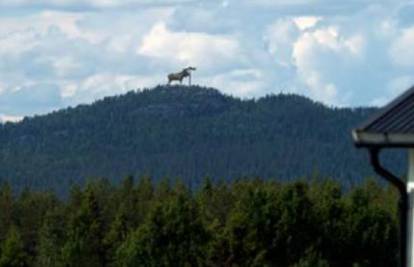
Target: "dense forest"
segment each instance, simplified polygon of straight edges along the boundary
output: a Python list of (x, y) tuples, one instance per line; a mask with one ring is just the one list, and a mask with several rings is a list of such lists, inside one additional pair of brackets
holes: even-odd
[[(0, 267), (155, 266), (228, 266), (331, 267), (398, 266), (398, 225), (396, 215), (397, 194), (392, 189), (362, 177), (374, 175), (364, 152), (353, 148), (350, 131), (375, 110), (366, 108), (331, 108), (297, 95), (274, 95), (261, 98), (244, 100), (224, 95), (212, 88), (177, 86), (161, 86), (102, 99), (92, 104), (67, 108), (47, 115), (25, 118), (22, 122), (0, 124)], [(385, 163), (401, 173), (403, 162), (401, 152), (385, 156)]]
[[(354, 148), (351, 137), (351, 130), (372, 113), (373, 109), (363, 108), (331, 108), (300, 96), (283, 94), (244, 100), (225, 95), (214, 89), (195, 86), (159, 86), (155, 88), (130, 92), (124, 95), (104, 98), (90, 105), (81, 105), (57, 111), (47, 115), (26, 118), (20, 123), (0, 124), (0, 181), (7, 182), (19, 191), (26, 187), (38, 189), (54, 189), (61, 195), (67, 196), (67, 188), (74, 183), (82, 185), (90, 178), (107, 178), (112, 182), (119, 183), (119, 177), (130, 175), (138, 176), (147, 175), (158, 181), (164, 177), (183, 179), (188, 186), (197, 187), (205, 176), (228, 180), (236, 179), (245, 176), (287, 181), (299, 177), (307, 177), (311, 174), (324, 178), (334, 177), (347, 187), (360, 182), (362, 177), (373, 175), (365, 153)], [(388, 158), (392, 166), (398, 169), (403, 165), (401, 155)]]
[(13, 194), (10, 186), (4, 183), (0, 188), (0, 267), (10, 267), (109, 266), (155, 266), (223, 266), (334, 267), (366, 266), (391, 267), (398, 265), (398, 233), (396, 213), (397, 193), (391, 189), (368, 180), (350, 190), (343, 190), (339, 183), (333, 181), (295, 182), (280, 182), (257, 179), (240, 179), (230, 182), (214, 182), (206, 178), (196, 190), (191, 190), (181, 182), (172, 182), (165, 179), (155, 185), (150, 178), (144, 177), (135, 182), (132, 177), (127, 177), (116, 186), (104, 179), (87, 183), (83, 189), (75, 185), (71, 187), (69, 198), (65, 201), (60, 200), (53, 192), (41, 192), (25, 189), (18, 195)]

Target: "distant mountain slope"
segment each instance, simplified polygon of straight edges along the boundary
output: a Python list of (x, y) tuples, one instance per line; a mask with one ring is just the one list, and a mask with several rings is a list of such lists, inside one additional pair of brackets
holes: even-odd
[[(276, 95), (253, 100), (242, 100), (224, 95), (215, 89), (180, 86), (160, 87), (140, 92), (130, 92), (122, 96), (108, 97), (89, 105), (82, 105), (41, 116), (26, 118), (20, 123), (14, 124), (8, 123), (0, 126), (0, 179), (9, 181), (17, 187), (28, 186), (39, 188), (52, 188), (64, 192), (71, 181), (83, 182), (87, 177), (106, 177), (111, 180), (118, 180), (127, 175), (149, 175), (157, 179), (164, 177), (180, 177), (196, 185), (202, 177), (209, 176), (215, 179), (232, 179), (244, 176), (257, 176), (284, 180), (307, 176), (318, 173), (324, 176), (332, 176), (346, 184), (353, 183), (364, 176), (372, 174), (364, 152), (354, 149), (349, 131), (371, 113), (373, 109), (348, 109), (330, 108), (297, 95)], [(395, 166), (401, 165), (401, 160), (393, 159), (391, 163)]]

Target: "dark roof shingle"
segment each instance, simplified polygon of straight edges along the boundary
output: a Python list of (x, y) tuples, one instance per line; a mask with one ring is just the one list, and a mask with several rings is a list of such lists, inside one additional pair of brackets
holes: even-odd
[(399, 134), (414, 134), (414, 87), (412, 87), (399, 97), (383, 108), (369, 120), (360, 126), (357, 130), (366, 132), (379, 133), (390, 134), (388, 133)]
[(354, 140), (357, 146), (385, 146), (394, 147), (407, 146), (414, 147), (414, 87), (410, 87), (406, 92), (384, 107), (380, 111), (359, 127), (353, 131)]

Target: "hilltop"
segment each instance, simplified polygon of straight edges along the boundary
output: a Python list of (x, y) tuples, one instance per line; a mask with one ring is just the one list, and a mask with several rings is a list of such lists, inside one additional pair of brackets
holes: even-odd
[[(355, 109), (343, 108), (331, 108), (301, 96), (284, 94), (268, 96), (258, 99), (245, 100), (225, 95), (215, 89), (196, 86), (159, 86), (154, 88), (112, 97), (107, 97), (92, 104), (68, 108), (45, 115), (26, 118), (19, 123), (8, 123), (0, 125), (0, 180), (7, 181), (18, 187), (27, 186), (43, 189), (51, 188), (64, 193), (72, 182), (82, 183), (89, 178), (104, 177), (116, 182), (128, 175), (141, 176), (146, 175), (158, 180), (164, 177), (181, 178), (194, 187), (205, 177), (228, 180), (243, 177), (261, 177), (267, 179), (288, 180), (312, 176), (333, 177), (348, 186), (372, 173), (364, 152), (354, 149), (349, 131), (370, 114), (374, 109), (362, 108)], [(398, 158), (390, 161), (395, 168), (402, 165)]]

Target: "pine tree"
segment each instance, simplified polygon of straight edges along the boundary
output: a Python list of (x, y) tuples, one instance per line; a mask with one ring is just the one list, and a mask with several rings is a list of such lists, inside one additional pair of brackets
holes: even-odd
[(350, 193), (347, 200), (347, 213), (344, 222), (345, 239), (346, 245), (342, 252), (343, 256), (352, 260), (354, 264), (358, 264), (362, 266), (396, 266), (397, 259), (398, 237), (398, 229), (395, 219), (385, 208), (378, 204), (378, 199), (385, 194), (384, 190), (371, 183), (368, 183), (363, 186), (357, 188)]
[(105, 247), (107, 248), (108, 254), (108, 261), (113, 263), (116, 259), (116, 251), (119, 246), (126, 240), (130, 232), (132, 232), (131, 221), (127, 219), (129, 217), (127, 213), (128, 209), (127, 210), (122, 203), (117, 215), (110, 226), (110, 229), (104, 240)]
[(98, 204), (95, 193), (90, 186), (84, 194), (80, 209), (73, 217), (69, 226), (68, 239), (62, 250), (63, 258), (63, 263), (67, 266), (88, 266), (92, 267), (96, 266), (103, 267), (107, 266), (107, 252), (104, 243), (104, 235), (105, 231), (104, 227), (104, 223), (102, 219), (101, 208)]
[(205, 247), (210, 237), (200, 219), (197, 206), (190, 199), (188, 195), (184, 194), (180, 194), (163, 202), (156, 204), (145, 223), (127, 239), (118, 251), (117, 256), (118, 261), (121, 266), (197, 266), (201, 266), (204, 259)]
[(62, 209), (56, 209), (47, 213), (44, 220), (43, 224), (39, 232), (39, 242), (37, 248), (36, 266), (41, 267), (57, 267), (62, 266), (62, 257), (61, 252), (66, 236), (65, 229), (66, 231), (65, 218), (61, 213)]
[(278, 249), (277, 245), (276, 228), (278, 226), (280, 213), (277, 208), (277, 195), (268, 188), (267, 184), (252, 182), (243, 182), (238, 189), (238, 200), (229, 216), (226, 228), (226, 233), (230, 248), (231, 255), (229, 259), (230, 262), (237, 265), (258, 266), (265, 266), (274, 261), (274, 256)]
[(276, 240), (277, 246), (277, 253), (275, 253), (275, 259), (279, 258), (285, 260), (287, 264), (293, 264), (305, 254), (312, 246), (312, 245), (318, 237), (317, 227), (315, 217), (313, 205), (308, 193), (309, 187), (308, 185), (302, 182), (296, 182), (286, 186), (281, 190), (277, 205), (280, 218), (277, 224)]
[[(132, 213), (134, 221), (132, 227), (135, 228), (139, 226), (144, 220), (147, 216), (150, 209), (151, 204), (154, 199), (154, 191), (155, 191), (151, 177), (145, 176), (140, 179), (134, 192), (135, 196), (136, 196), (134, 210)], [(167, 188), (165, 194), (168, 194), (168, 190)]]
[(29, 266), (29, 257), (24, 249), (23, 241), (19, 232), (16, 227), (12, 226), (9, 231), (6, 239), (3, 243), (1, 247), (0, 263), (0, 267), (24, 267)]
[(5, 240), (10, 227), (12, 225), (13, 205), (14, 201), (11, 188), (8, 183), (7, 183), (0, 185), (0, 243)]

